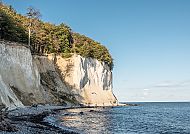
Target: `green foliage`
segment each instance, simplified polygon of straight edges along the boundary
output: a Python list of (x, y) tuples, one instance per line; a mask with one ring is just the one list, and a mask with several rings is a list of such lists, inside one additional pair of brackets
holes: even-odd
[(62, 58), (68, 58), (72, 57), (73, 54), (71, 53), (62, 53), (61, 57), (62, 55)]
[[(27, 34), (25, 32), (24, 28), (16, 22), (15, 21), (13, 18), (4, 11), (2, 10), (0, 10), (0, 39), (3, 39), (13, 41), (25, 43), (27, 42)], [(1, 9), (1, 5), (0, 7)]]
[(73, 46), (74, 46), (73, 48), (76, 53), (84, 57), (91, 57), (99, 60), (100, 61), (101, 61), (109, 65), (110, 68), (113, 69), (113, 60), (106, 47), (95, 41), (83, 35), (81, 35), (78, 33), (74, 33), (73, 34), (72, 33), (74, 42)]
[[(36, 54), (51, 53), (61, 53), (62, 57), (68, 58), (69, 57), (73, 55), (73, 53), (76, 53), (84, 57), (89, 57), (97, 59), (102, 62), (106, 63), (112, 70), (113, 66), (113, 60), (106, 47), (95, 41), (83, 35), (76, 33), (72, 32), (71, 28), (68, 26), (62, 23), (60, 25), (56, 25), (44, 22), (38, 19), (40, 18), (38, 17), (33, 17), (33, 13), (37, 13), (38, 16), (40, 13), (32, 8), (30, 9), (28, 13), (28, 17), (16, 13), (16, 11), (10, 6), (6, 6), (2, 4), (0, 4), (0, 38), (2, 39), (19, 42), (27, 43), (28, 39), (28, 28), (30, 28), (31, 32), (31, 43), (32, 49), (31, 47), (32, 52)], [(32, 26), (31, 24), (32, 21)]]

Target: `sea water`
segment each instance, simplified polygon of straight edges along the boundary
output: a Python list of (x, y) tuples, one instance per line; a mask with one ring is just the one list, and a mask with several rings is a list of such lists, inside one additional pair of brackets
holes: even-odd
[(180, 103), (174, 102), (176, 103), (138, 103), (138, 106), (128, 106), (108, 108), (85, 108), (73, 109), (65, 110), (61, 111), (56, 115), (49, 116), (49, 118), (53, 124), (55, 124), (60, 127), (67, 129), (75, 130), (77, 132), (87, 134), (173, 134), (177, 133), (182, 134), (190, 134), (190, 103)]

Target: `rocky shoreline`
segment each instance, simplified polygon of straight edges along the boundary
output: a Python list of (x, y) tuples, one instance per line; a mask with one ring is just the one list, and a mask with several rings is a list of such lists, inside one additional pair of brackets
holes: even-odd
[(21, 108), (17, 108), (12, 110), (6, 111), (1, 111), (0, 118), (0, 133), (7, 134), (24, 134), (28, 133), (33, 134), (39, 133), (48, 134), (77, 134), (79, 133), (69, 130), (64, 130), (51, 125), (47, 122), (43, 122), (45, 121), (43, 119), (47, 116), (51, 114), (57, 114), (55, 113), (59, 110), (61, 110), (73, 108), (80, 108), (78, 107), (74, 107), (54, 106), (48, 106), (36, 105), (36, 106)]
[[(51, 114), (58, 114), (56, 113), (60, 111), (59, 110), (73, 109), (80, 108), (94, 108), (96, 107), (88, 106), (67, 106), (69, 107), (64, 106), (60, 106), (42, 105), (32, 105), (34, 106), (19, 107), (15, 109), (11, 110), (7, 110), (5, 109), (0, 111), (0, 133), (5, 134), (27, 134), (25, 133), (34, 134), (40, 133), (47, 134), (77, 134), (79, 133), (73, 130), (68, 130), (57, 127), (52, 125), (48, 122), (44, 121), (44, 118)], [(135, 104), (121, 104), (117, 106), (138, 106)]]

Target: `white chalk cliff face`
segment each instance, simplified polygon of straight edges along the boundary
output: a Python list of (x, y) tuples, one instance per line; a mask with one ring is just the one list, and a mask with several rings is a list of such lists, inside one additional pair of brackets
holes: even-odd
[[(23, 106), (23, 104), (20, 99), (28, 101), (27, 100), (27, 96), (32, 97), (30, 98), (37, 96), (41, 94), (39, 91), (40, 81), (40, 77), (37, 68), (33, 65), (32, 58), (31, 54), (29, 49), (23, 46), (14, 44), (15, 43), (10, 43), (0, 42), (0, 94), (0, 104), (2, 104), (6, 106), (7, 107), (12, 107)], [(24, 98), (21, 97), (26, 97)]]
[(11, 107), (20, 107), (25, 105), (29, 105), (41, 103), (46, 104), (60, 104), (71, 105), (75, 104), (94, 105), (105, 105), (103, 106), (117, 105), (117, 101), (116, 97), (112, 94), (112, 73), (107, 65), (96, 60), (91, 58), (84, 58), (80, 56), (75, 55), (70, 58), (66, 59), (59, 56), (50, 55), (46, 56), (32, 56), (30, 50), (24, 46), (14, 43), (0, 41), (0, 106)]
[(83, 104), (85, 105), (89, 105), (108, 106), (117, 105), (117, 100), (112, 91), (112, 73), (108, 66), (106, 64), (102, 63), (95, 59), (89, 58), (84, 58), (78, 55), (74, 55), (74, 56), (68, 59), (64, 59), (59, 56), (57, 57), (56, 64), (58, 68), (62, 73), (62, 77), (64, 78), (65, 83), (67, 83), (67, 85), (70, 85), (72, 93), (75, 94), (77, 100)]

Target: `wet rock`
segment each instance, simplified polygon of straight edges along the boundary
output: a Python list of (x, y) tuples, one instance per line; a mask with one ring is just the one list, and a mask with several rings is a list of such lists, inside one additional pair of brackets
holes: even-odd
[(88, 112), (95, 112), (95, 110), (91, 110)]
[(32, 107), (18, 108), (4, 112), (0, 112), (0, 133), (7, 134), (39, 134), (45, 134), (43, 133), (50, 134), (77, 134), (77, 132), (73, 132), (68, 130), (58, 128), (51, 125), (45, 122), (44, 121), (44, 117), (48, 116), (49, 114), (56, 113), (54, 112), (61, 109), (65, 109), (65, 107), (61, 106), (39, 106), (39, 105), (36, 107)]
[(13, 132), (17, 131), (17, 128), (13, 125), (12, 125), (10, 120), (6, 119), (5, 120), (5, 116), (1, 111), (0, 118), (0, 131), (4, 131)]
[(79, 112), (80, 115), (84, 115), (84, 112)]
[(4, 120), (0, 122), (0, 131), (4, 131), (13, 132), (17, 131), (17, 128), (13, 125), (11, 124), (9, 120)]
[(140, 106), (137, 104), (125, 104), (128, 106)]
[(69, 114), (67, 113), (65, 114), (63, 115), (65, 116), (69, 116)]
[(34, 104), (30, 107), (38, 107), (38, 105), (36, 104)]

